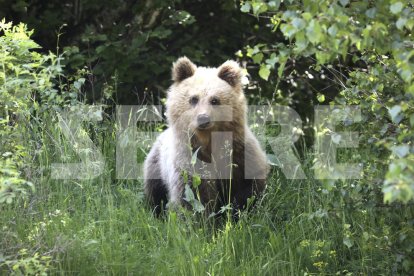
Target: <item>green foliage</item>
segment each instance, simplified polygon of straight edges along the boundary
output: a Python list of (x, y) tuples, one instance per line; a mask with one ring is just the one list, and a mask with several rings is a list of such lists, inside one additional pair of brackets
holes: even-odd
[(11, 203), (16, 197), (21, 196), (25, 196), (27, 193), (27, 188), (35, 189), (32, 183), (22, 178), (20, 174), (16, 165), (20, 160), (15, 160), (19, 158), (9, 158), (5, 160), (8, 154), (15, 154), (19, 157), (19, 152), (10, 153), (12, 152), (3, 153), (3, 157), (0, 161), (0, 204), (5, 203)]
[[(24, 1), (3, 0), (0, 15), (24, 21), (37, 32), (28, 31), (24, 24), (14, 26), (2, 20), (0, 43), (0, 233), (0, 274), (59, 274), (63, 273), (106, 274), (148, 274), (303, 275), (412, 274), (414, 249), (413, 212), (413, 58), (412, 48), (413, 10), (409, 1), (296, 1), (242, 1), (238, 7), (235, 1), (201, 1), (199, 6), (190, 1)], [(142, 100), (154, 101), (169, 84), (171, 62), (183, 54), (206, 65), (217, 65), (235, 54), (253, 78), (245, 93), (253, 103), (281, 103), (293, 106), (305, 120), (312, 121), (313, 106), (320, 104), (361, 106), (360, 124), (345, 121), (336, 128), (304, 125), (305, 136), (316, 130), (316, 140), (308, 139), (306, 143), (318, 145), (320, 135), (330, 134), (330, 146), (339, 144), (343, 138), (336, 132), (341, 129), (355, 131), (360, 134), (359, 150), (338, 150), (337, 162), (358, 162), (364, 166), (363, 179), (318, 181), (312, 177), (319, 160), (305, 145), (299, 152), (307, 180), (288, 180), (276, 167), (269, 177), (266, 194), (249, 213), (243, 213), (237, 224), (226, 217), (231, 207), (222, 207), (223, 220), (203, 217), (203, 207), (198, 200), (197, 187), (200, 183), (199, 177), (193, 176), (183, 195), (197, 214), (172, 210), (162, 219), (156, 219), (144, 203), (142, 187), (139, 181), (115, 179), (116, 128), (114, 119), (104, 114), (101, 121), (76, 123), (85, 139), (90, 137), (105, 159), (105, 168), (100, 176), (86, 180), (56, 180), (51, 177), (51, 163), (78, 162), (77, 150), (59, 127), (59, 120), (52, 110), (60, 111), (69, 105), (79, 105), (79, 97), (106, 102), (110, 97), (116, 103), (135, 103)], [(280, 126), (255, 124), (255, 129), (278, 135)], [(137, 154), (141, 163), (149, 148), (143, 144)], [(166, 125), (158, 124), (155, 129), (160, 130)]]
[[(364, 129), (362, 142), (390, 150), (390, 156), (383, 160), (384, 155), (378, 155), (378, 150), (374, 150), (371, 158), (378, 158), (377, 162), (389, 166), (384, 182), (383, 190), (385, 202), (401, 201), (406, 202), (414, 198), (414, 130), (414, 54), (413, 47), (414, 43), (411, 33), (414, 26), (414, 10), (409, 1), (392, 1), (384, 0), (372, 2), (362, 1), (293, 1), (275, 1), (245, 1), (241, 8), (242, 12), (251, 12), (258, 17), (268, 13), (272, 32), (280, 31), (290, 43), (282, 44), (275, 40), (255, 47), (254, 56), (249, 55), (250, 48), (247, 49), (247, 56), (252, 58), (254, 62), (260, 64), (259, 76), (267, 81), (271, 73), (268, 69), (278, 69), (279, 79), (287, 62), (309, 58), (315, 58), (315, 63), (309, 67), (319, 73), (337, 63), (349, 64), (347, 69), (343, 74), (347, 74), (345, 82), (341, 82), (342, 90), (335, 98), (336, 103), (350, 105), (360, 105), (364, 114), (362, 123), (369, 127)], [(325, 102), (325, 96), (318, 91), (317, 98), (319, 102)], [(372, 174), (372, 167), (367, 166), (366, 175)], [(260, 60), (254, 58), (260, 54)]]
[[(0, 16), (14, 21), (27, 23), (29, 27), (35, 29), (34, 38), (45, 49), (55, 51), (57, 45), (71, 57), (63, 61), (70, 73), (86, 66), (90, 72), (86, 82), (88, 89), (84, 91), (86, 98), (91, 101), (99, 100), (104, 94), (105, 85), (111, 82), (111, 78), (116, 76), (118, 86), (113, 90), (115, 100), (122, 104), (141, 103), (146, 100), (158, 101), (170, 84), (170, 73), (172, 62), (181, 56), (185, 55), (195, 62), (215, 67), (233, 55), (235, 51), (241, 48), (246, 37), (256, 33), (254, 19), (239, 12), (237, 3), (232, 0), (202, 0), (198, 6), (191, 0), (149, 0), (141, 1), (123, 0), (115, 2), (110, 0), (81, 2), (53, 0), (47, 2), (37, 1), (20, 1), (0, 0)], [(60, 34), (57, 42), (56, 33)]]
[(0, 133), (2, 138), (0, 144), (0, 163), (1, 167), (0, 176), (0, 203), (4, 202), (11, 203), (13, 199), (20, 193), (25, 195), (27, 186), (33, 187), (31, 183), (21, 178), (18, 166), (22, 167), (25, 160), (27, 160), (27, 151), (22, 145), (22, 137), (25, 133), (22, 121), (27, 120), (30, 109), (30, 104), (35, 91), (47, 90), (50, 86), (51, 77), (55, 72), (44, 67), (44, 63), (48, 61), (52, 56), (43, 56), (31, 50), (39, 48), (37, 44), (29, 38), (32, 32), (29, 32), (24, 24), (12, 27), (12, 23), (6, 23), (3, 19), (0, 23), (0, 30), (3, 34), (0, 38), (0, 62), (1, 66), (0, 81)]
[[(259, 40), (255, 47), (247, 46), (244, 55), (260, 66), (259, 76), (276, 86), (271, 100), (282, 99), (287, 97), (279, 97), (278, 87), (286, 83), (285, 87), (301, 101), (305, 99), (302, 95), (310, 90), (313, 95), (313, 104), (328, 103), (332, 106), (341, 105), (358, 105), (361, 109), (361, 120), (359, 124), (342, 123), (336, 128), (356, 131), (359, 135), (359, 149), (344, 151), (337, 158), (339, 163), (351, 162), (363, 165), (363, 179), (355, 180), (351, 186), (344, 180), (322, 180), (322, 191), (326, 193), (340, 193), (347, 205), (357, 209), (367, 206), (377, 206), (385, 202), (389, 212), (379, 217), (399, 217), (398, 208), (411, 208), (414, 197), (414, 57), (412, 31), (414, 27), (414, 8), (410, 1), (309, 1), (305, 0), (273, 1), (254, 0), (242, 2), (241, 11), (267, 21), (269, 27), (268, 32), (274, 34), (273, 39)], [(403, 244), (397, 239), (390, 243), (401, 249), (394, 252), (397, 263), (402, 263), (405, 273), (412, 271), (413, 263), (409, 256), (413, 253), (414, 240), (409, 239)], [(333, 126), (321, 128), (315, 124), (316, 146), (320, 137), (331, 136), (331, 144), (339, 144), (341, 137)], [(352, 249), (355, 245), (351, 228), (343, 229), (343, 244)], [(408, 216), (410, 223), (401, 227), (397, 234), (405, 237), (404, 233), (410, 232), (412, 217)], [(313, 168), (319, 168), (321, 156), (315, 155)], [(389, 203), (406, 202), (406, 207)], [(326, 265), (319, 262), (320, 270)], [(306, 117), (312, 117), (308, 111)]]
[(30, 38), (33, 32), (28, 30), (26, 25), (22, 23), (14, 26), (3, 19), (0, 23), (0, 70), (0, 133), (1, 137), (0, 146), (0, 203), (6, 202), (11, 203), (19, 194), (23, 195), (27, 194), (27, 188), (35, 188), (31, 182), (25, 180), (21, 170), (31, 171), (32, 159), (31, 152), (34, 141), (28, 141), (26, 136), (33, 120), (41, 120), (43, 116), (54, 110), (61, 110), (64, 106), (77, 104), (79, 91), (85, 79), (77, 76), (66, 79), (61, 75), (63, 69), (61, 65), (62, 56), (58, 57), (52, 53), (46, 54), (41, 54), (35, 51), (41, 47)]
[(15, 260), (9, 260), (5, 258), (0, 255), (0, 269), (4, 269), (8, 272), (14, 275), (39, 275), (46, 276), (48, 271), (50, 267), (51, 257), (49, 256), (40, 256), (37, 252), (32, 256), (28, 256), (28, 249), (21, 249), (19, 252), (19, 258)]

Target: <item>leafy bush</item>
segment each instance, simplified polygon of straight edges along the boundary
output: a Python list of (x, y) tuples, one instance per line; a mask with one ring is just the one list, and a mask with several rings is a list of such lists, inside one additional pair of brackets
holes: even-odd
[(40, 256), (37, 252), (32, 256), (28, 256), (28, 249), (20, 249), (18, 259), (9, 260), (5, 258), (0, 255), (0, 268), (5, 268), (7, 272), (16, 275), (40, 275), (45, 276), (49, 270), (51, 257), (49, 256)]
[[(304, 64), (304, 60), (313, 60), (305, 72), (311, 82), (315, 75), (326, 76), (325, 71), (331, 71), (336, 81), (342, 88), (339, 94), (330, 101), (331, 104), (360, 105), (363, 114), (361, 122), (364, 126), (361, 139), (363, 147), (372, 151), (369, 158), (374, 165), (365, 165), (365, 178), (368, 179), (386, 166), (388, 170), (383, 183), (384, 201), (389, 202), (399, 201), (406, 202), (414, 198), (414, 60), (414, 43), (411, 33), (414, 27), (414, 10), (410, 1), (394, 1), (384, 0), (372, 2), (343, 0), (339, 1), (263, 1), (255, 0), (242, 2), (241, 11), (251, 13), (257, 17), (267, 16), (271, 32), (282, 33), (288, 43), (281, 43), (276, 39), (247, 48), (246, 55), (260, 66), (259, 75), (264, 79), (273, 81), (295, 73), (296, 69), (287, 71), (285, 65), (298, 63), (298, 67)], [(329, 102), (321, 91), (314, 91), (315, 95), (320, 102)], [(271, 76), (272, 70), (276, 70), (277, 74)], [(328, 129), (330, 133), (335, 133), (335, 129)], [(388, 154), (381, 149), (389, 150)], [(376, 183), (367, 183), (374, 186)]]
[(0, 133), (1, 137), (0, 146), (0, 203), (5, 202), (10, 203), (19, 194), (25, 195), (28, 188), (35, 188), (32, 183), (24, 179), (23, 171), (29, 172), (33, 157), (29, 155), (39, 146), (29, 145), (37, 142), (28, 140), (29, 131), (32, 127), (31, 121), (40, 119), (45, 115), (56, 110), (61, 110), (64, 106), (78, 103), (77, 96), (84, 79), (80, 78), (70, 84), (64, 82), (64, 78), (61, 74), (62, 70), (61, 62), (62, 58), (51, 53), (47, 54), (41, 54), (36, 51), (40, 49), (39, 45), (30, 38), (33, 32), (28, 30), (26, 25), (22, 23), (14, 26), (3, 19), (0, 23), (0, 66)]

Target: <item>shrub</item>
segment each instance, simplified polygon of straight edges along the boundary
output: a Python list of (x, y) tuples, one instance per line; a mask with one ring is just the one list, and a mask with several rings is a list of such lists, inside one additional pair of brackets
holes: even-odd
[(51, 53), (47, 54), (41, 54), (36, 51), (41, 47), (30, 38), (33, 32), (28, 30), (26, 25), (22, 23), (14, 26), (3, 19), (0, 23), (0, 69), (0, 136), (0, 203), (6, 202), (10, 203), (18, 194), (25, 195), (28, 188), (34, 189), (33, 184), (25, 179), (24, 170), (28, 171), (32, 159), (27, 148), (29, 142), (35, 143), (39, 141), (28, 141), (27, 136), (31, 128), (30, 121), (39, 120), (46, 114), (54, 110), (58, 110), (67, 105), (77, 103), (77, 92), (85, 79), (80, 78), (72, 84), (66, 84), (61, 74), (62, 70), (61, 62), (62, 58)]
[[(313, 92), (318, 101), (324, 103), (347, 105), (359, 105), (361, 109), (363, 130), (360, 143), (370, 153), (365, 161), (370, 160), (370, 164), (366, 163), (364, 171), (366, 182), (360, 182), (375, 188), (376, 184), (372, 177), (382, 172), (384, 166), (388, 167), (383, 183), (384, 202), (401, 201), (405, 203), (414, 198), (414, 67), (414, 43), (411, 33), (414, 27), (414, 9), (410, 1), (394, 1), (384, 0), (371, 2), (367, 1), (301, 1), (297, 0), (281, 1), (263, 1), (255, 0), (242, 2), (241, 10), (257, 17), (267, 18), (271, 32), (275, 32), (275, 39), (247, 48), (245, 54), (260, 66), (259, 75), (265, 80), (279, 83), (281, 79), (299, 75), (298, 72), (305, 66), (304, 79), (292, 80), (292, 84), (311, 82), (315, 75), (323, 82), (329, 82), (326, 71), (331, 72), (332, 82), (341, 91), (332, 96), (317, 90)], [(281, 33), (287, 42), (282, 44), (276, 37)], [(335, 129), (325, 129), (330, 133), (335, 134)], [(271, 74), (274, 69), (278, 74)]]

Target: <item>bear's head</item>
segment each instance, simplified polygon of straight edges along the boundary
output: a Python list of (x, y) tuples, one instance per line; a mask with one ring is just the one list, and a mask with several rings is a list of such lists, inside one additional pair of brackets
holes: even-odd
[(187, 58), (183, 57), (177, 60), (173, 65), (172, 72), (173, 85), (169, 88), (167, 99), (167, 117), (170, 127), (173, 127), (178, 133), (190, 135), (194, 135), (201, 140), (205, 137), (209, 136), (212, 131), (232, 131), (236, 135), (244, 130), (246, 118), (246, 100), (243, 92), (241, 80), (242, 78), (242, 70), (238, 64), (234, 61), (227, 61), (217, 68), (198, 67)]

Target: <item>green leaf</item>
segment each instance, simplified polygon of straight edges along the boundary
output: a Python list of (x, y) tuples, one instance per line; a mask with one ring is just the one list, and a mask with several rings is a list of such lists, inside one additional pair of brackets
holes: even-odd
[(286, 37), (290, 39), (290, 38), (294, 37), (293, 36), (297, 31), (296, 27), (295, 29), (291, 24), (281, 24), (280, 28), (282, 32)]
[(353, 240), (348, 237), (344, 237), (343, 242), (343, 244), (347, 246), (349, 248), (351, 248), (352, 247), (354, 243)]
[(188, 173), (186, 171), (182, 171), (182, 175), (184, 183), (188, 183)]
[(297, 17), (292, 20), (292, 25), (298, 30), (300, 30), (306, 27), (306, 21), (301, 18), (300, 18)]
[(399, 2), (397, 2), (393, 4), (390, 7), (390, 11), (394, 14), (400, 13), (401, 12), (403, 7), (403, 3)]
[(274, 1), (270, 1), (267, 3), (270, 9), (273, 10), (278, 10), (281, 2), (280, 0), (272, 0)]
[(194, 166), (196, 164), (197, 158), (198, 153), (201, 148), (200, 146), (192, 155), (191, 160), (191, 165)]
[(197, 200), (192, 190), (188, 185), (185, 186), (184, 196), (184, 200), (191, 204), (195, 212), (199, 212), (200, 213), (204, 211), (205, 209), (205, 208), (199, 200)]
[(344, 7), (349, 4), (349, 0), (340, 0), (341, 5)]
[(337, 33), (338, 29), (337, 25), (335, 24), (334, 24), (328, 28), (328, 34), (333, 37), (335, 37)]
[(309, 44), (309, 42), (306, 37), (305, 33), (302, 31), (295, 36), (296, 40), (295, 44), (296, 46), (294, 49), (295, 52), (300, 54), (301, 52), (306, 50)]
[(305, 21), (309, 22), (313, 17), (311, 13), (307, 12), (303, 12), (305, 13), (302, 13), (302, 17)]
[(414, 96), (414, 83), (412, 84), (407, 88), (406, 92)]
[(316, 53), (316, 57), (319, 64), (325, 64), (327, 62), (331, 59), (331, 55), (330, 52), (326, 51), (317, 51)]
[(388, 110), (391, 117), (391, 120), (394, 122), (398, 123), (401, 120), (398, 120), (398, 116), (400, 113), (402, 109), (400, 105), (396, 105), (394, 106), (390, 109)]
[(406, 27), (410, 30), (412, 30), (414, 26), (414, 19), (412, 18), (408, 19), (408, 20), (406, 24)]
[(306, 29), (306, 33), (309, 41), (314, 44), (317, 44), (321, 42), (323, 37), (323, 31), (319, 22), (313, 19), (312, 19)]
[(374, 18), (376, 14), (376, 12), (377, 12), (375, 7), (368, 9), (365, 13), (367, 17), (372, 18)]
[(195, 174), (194, 176), (193, 174), (193, 179), (192, 184), (194, 188), (196, 188), (201, 185), (201, 177), (199, 175)]
[(323, 102), (325, 101), (325, 96), (322, 94), (318, 94), (317, 97), (318, 102), (322, 103)]
[(281, 78), (283, 74), (287, 60), (288, 59), (283, 59), (285, 60), (281, 60), (279, 63), (278, 73), (278, 77)]
[(276, 63), (278, 62), (278, 58), (276, 54), (274, 53), (272, 53), (270, 57), (265, 61), (267, 65), (268, 64), (271, 68), (274, 68)]
[(396, 146), (392, 147), (392, 152), (396, 155), (401, 158), (405, 157), (409, 152), (410, 149), (408, 145), (398, 145), (400, 146)]
[(85, 81), (85, 79), (83, 78), (78, 79), (80, 80), (75, 81), (73, 85), (74, 85), (74, 86), (77, 90), (81, 90), (80, 89), (84, 83)]
[(247, 13), (251, 10), (251, 6), (249, 2), (245, 2), (241, 7), (240, 10), (245, 13)]
[(259, 76), (263, 79), (267, 81), (270, 74), (270, 69), (264, 64), (262, 64), (259, 71)]
[[(158, 27), (151, 32), (150, 33), (150, 37), (153, 37), (162, 39), (167, 37), (172, 34), (172, 31), (163, 27)], [(191, 20), (191, 16), (187, 13), (189, 17), (188, 18), (184, 16), (182, 20), (181, 21), (180, 20), (181, 24), (186, 25), (193, 23)]]
[(253, 2), (252, 5), (254, 15), (258, 15), (267, 11), (267, 5), (265, 3), (259, 2)]
[(263, 53), (260, 52), (260, 53), (255, 54), (252, 58), (254, 63), (259, 64), (260, 64), (264, 56)]
[(189, 185), (185, 185), (184, 197), (184, 201), (185, 200), (190, 203), (195, 200), (195, 197), (193, 192)]
[(407, 22), (407, 19), (403, 17), (401, 17), (397, 20), (396, 25), (396, 27), (400, 30), (402, 30)]
[(193, 202), (193, 207), (195, 212), (200, 213), (202, 213), (205, 209), (205, 208), (200, 201), (195, 199)]

